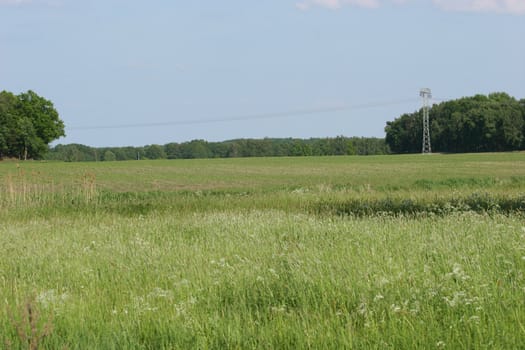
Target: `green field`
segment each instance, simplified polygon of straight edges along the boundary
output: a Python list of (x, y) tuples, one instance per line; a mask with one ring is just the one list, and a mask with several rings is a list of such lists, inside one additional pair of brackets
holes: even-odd
[(506, 349), (521, 348), (525, 342), (525, 153), (495, 154), (223, 159), (84, 163), (0, 162), (0, 347), (25, 350), (38, 334), (45, 332), (38, 345), (42, 349), (318, 349), (341, 348), (440, 349)]

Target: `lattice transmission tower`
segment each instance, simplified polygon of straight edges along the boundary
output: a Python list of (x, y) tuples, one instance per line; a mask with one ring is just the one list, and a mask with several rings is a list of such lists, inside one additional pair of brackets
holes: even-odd
[(430, 130), (429, 113), (429, 101), (432, 97), (431, 90), (428, 88), (424, 88), (420, 90), (420, 95), (423, 99), (423, 130), (422, 153), (425, 154), (430, 154), (431, 152)]

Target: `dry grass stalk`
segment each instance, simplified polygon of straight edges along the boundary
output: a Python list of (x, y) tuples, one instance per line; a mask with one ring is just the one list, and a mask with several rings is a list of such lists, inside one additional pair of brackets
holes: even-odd
[[(13, 311), (9, 308), (7, 309), (9, 318), (17, 333), (18, 339), (21, 345), (27, 344), (27, 348), (30, 350), (37, 350), (43, 339), (51, 334), (53, 330), (52, 317), (51, 315), (45, 324), (40, 324), (40, 315), (38, 311), (35, 307), (35, 297), (33, 296), (27, 299), (25, 304), (21, 306), (19, 312), (21, 315), (21, 319), (16, 318)], [(11, 349), (12, 344), (10, 341), (6, 341), (6, 348)]]

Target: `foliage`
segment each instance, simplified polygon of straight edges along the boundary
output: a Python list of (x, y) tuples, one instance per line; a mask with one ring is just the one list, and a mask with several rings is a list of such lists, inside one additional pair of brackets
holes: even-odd
[[(480, 152), (507, 151), (525, 149), (525, 109), (523, 99), (521, 102), (504, 93), (494, 93), (487, 96), (478, 95), (445, 102), (432, 106), (429, 113), (431, 132), (431, 142), (433, 150), (439, 152)], [(387, 122), (386, 130), (386, 142), (394, 153), (416, 153), (421, 151), (422, 135), (422, 110), (409, 114), (405, 114), (391, 122)]]
[(144, 147), (144, 156), (148, 159), (166, 159), (166, 156), (167, 157), (163, 146), (158, 145), (150, 145)]
[(122, 147), (96, 148), (78, 144), (58, 145), (52, 148), (46, 157), (48, 160), (81, 161), (109, 160), (108, 158), (98, 156), (110, 151), (115, 155), (115, 160), (160, 159), (235, 158), (239, 157), (304, 156), (353, 155), (380, 155), (390, 153), (384, 139), (377, 138), (351, 137), (338, 136), (333, 138), (295, 139), (290, 138), (284, 139), (242, 139), (219, 142), (208, 142), (204, 140), (196, 140), (180, 143), (170, 143), (163, 145), (150, 145), (142, 147)]
[(116, 156), (111, 150), (107, 150), (104, 152), (103, 159), (103, 160), (108, 161), (114, 161), (116, 160)]
[(35, 159), (42, 158), (48, 149), (48, 144), (52, 141), (64, 135), (64, 125), (59, 116), (52, 103), (44, 98), (39, 96), (35, 92), (30, 91), (16, 95), (3, 90), (0, 94), (0, 158), (9, 157), (21, 159), (26, 159), (31, 158)]

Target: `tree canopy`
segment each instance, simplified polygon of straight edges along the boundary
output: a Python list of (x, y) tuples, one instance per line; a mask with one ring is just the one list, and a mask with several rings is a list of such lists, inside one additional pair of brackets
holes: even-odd
[(51, 160), (78, 161), (102, 161), (148, 159), (167, 159), (218, 158), (279, 156), (313, 156), (336, 155), (360, 155), (383, 154), (389, 153), (383, 138), (364, 138), (339, 136), (334, 138), (316, 138), (308, 139), (286, 138), (240, 139), (218, 142), (210, 142), (203, 140), (196, 140), (180, 143), (170, 143), (163, 145), (151, 145), (140, 147), (112, 147), (94, 148), (78, 144), (58, 145), (52, 148), (45, 158)]
[(51, 102), (30, 90), (18, 95), (5, 91), (0, 92), (0, 158), (9, 157), (21, 159), (41, 159), (48, 150), (48, 146), (50, 142), (60, 137), (65, 135), (63, 122), (59, 117), (58, 113)]
[[(432, 106), (429, 112), (432, 150), (440, 152), (474, 152), (507, 151), (525, 149), (525, 100), (519, 101), (505, 93), (494, 93), (487, 96), (479, 95), (448, 101)], [(386, 125), (386, 142), (393, 153), (412, 153), (421, 152), (422, 146), (422, 126), (423, 110), (408, 114), (404, 114)]]

